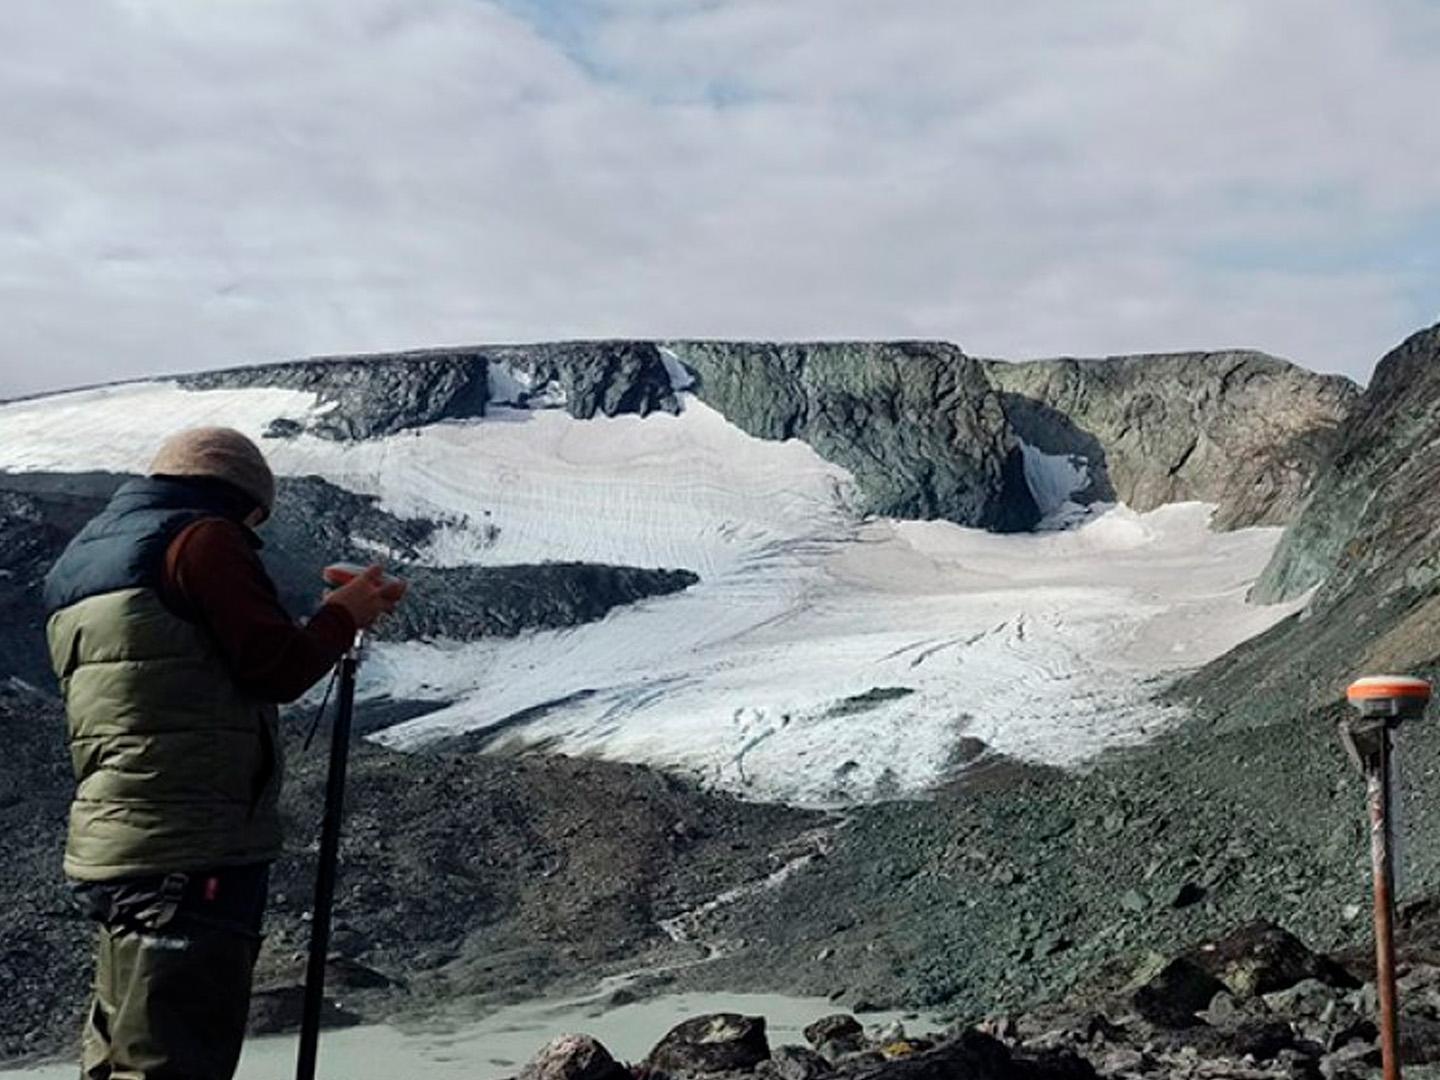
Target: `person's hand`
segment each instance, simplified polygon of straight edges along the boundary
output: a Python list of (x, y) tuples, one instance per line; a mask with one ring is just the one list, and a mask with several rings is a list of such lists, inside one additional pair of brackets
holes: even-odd
[(373, 625), (380, 617), (393, 611), (404, 595), (408, 584), (402, 580), (385, 577), (383, 568), (377, 564), (369, 567), (346, 584), (325, 595), (325, 602), (342, 607), (349, 613), (358, 629), (366, 629)]

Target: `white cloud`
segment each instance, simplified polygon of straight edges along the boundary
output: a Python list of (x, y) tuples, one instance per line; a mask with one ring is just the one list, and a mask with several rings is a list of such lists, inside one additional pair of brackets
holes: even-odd
[(0, 396), (85, 381), (306, 354), (444, 343), (585, 336), (945, 337), (979, 354), (1015, 356), (1250, 344), (1361, 378), (1381, 352), (1440, 309), (1440, 266), (1413, 238), (1440, 235), (1440, 134), (1428, 115), (1440, 90), (1440, 9), (1421, 0), (1220, 0), (1189, 6), (1162, 0), (1016, 1), (874, 0), (528, 0), (523, 8), (466, 0), (7, 0), (0, 16)]

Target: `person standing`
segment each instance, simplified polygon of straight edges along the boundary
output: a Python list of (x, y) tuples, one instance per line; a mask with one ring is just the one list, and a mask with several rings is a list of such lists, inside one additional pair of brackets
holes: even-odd
[(98, 929), (94, 989), (83, 1032), (82, 1075), (89, 1080), (230, 1080), (240, 1057), (271, 864), (282, 852), (278, 801), (284, 772), (276, 706), (296, 699), (323, 677), (363, 630), (398, 604), (404, 586), (386, 583), (378, 565), (329, 595), (303, 626), (287, 615), (257, 553), (262, 544), (255, 532), (275, 507), (275, 479), (258, 447), (241, 433), (227, 428), (195, 428), (165, 440), (145, 477), (127, 482), (69, 544), (46, 577), (47, 640), (67, 711), (67, 740), (77, 784), (69, 819), (63, 870)]

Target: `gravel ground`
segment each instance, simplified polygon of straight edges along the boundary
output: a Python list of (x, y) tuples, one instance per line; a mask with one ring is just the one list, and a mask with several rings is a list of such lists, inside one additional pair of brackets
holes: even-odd
[[(766, 878), (816, 823), (815, 814), (739, 802), (644, 769), (576, 759), (463, 754), (405, 756), (360, 742), (353, 752), (333, 950), (351, 963), (342, 966), (335, 995), (366, 1018), (525, 999), (634, 965), (677, 962), (694, 957), (696, 948), (674, 943), (659, 924), (734, 887)], [(0, 835), (0, 880), (9, 906), (0, 930), (0, 1061), (67, 1052), (77, 1030), (88, 981), (90, 928), (76, 916), (61, 878), (60, 858), (71, 780), (61, 741), (64, 720), (54, 699), (0, 682)], [(328, 747), (319, 740), (306, 755), (297, 753), (303, 716), (290, 724), (291, 772), (285, 807), (290, 833), (288, 850), (275, 869), (268, 933), (256, 987), (277, 988), (301, 982)]]
[[(582, 983), (625, 968), (679, 964), (664, 980), (673, 989), (763, 990), (830, 996), (845, 1008), (941, 1006), (963, 1018), (1034, 1005), (1262, 916), (1329, 951), (1363, 943), (1368, 933), (1368, 865), (1359, 779), (1334, 739), (1332, 711), (1281, 726), (1217, 731), (1198, 723), (1144, 749), (1114, 755), (1083, 776), (993, 762), (974, 782), (955, 785), (932, 800), (895, 802), (851, 812), (838, 828), (820, 816), (713, 796), (649, 770), (562, 758), (504, 758), (457, 752), (409, 758), (362, 744), (355, 753), (336, 950), (403, 986), (349, 995), (364, 1016), (487, 1005)], [(10, 689), (0, 699), (7, 744), (0, 810), (7, 856), (1, 863), (15, 912), (0, 932), (0, 962), (14, 987), (0, 1016), (0, 1057), (55, 1049), (67, 1041), (83, 990), (86, 929), (69, 917), (57, 866), (68, 774), (60, 762), (56, 708)], [(260, 985), (298, 982), (325, 756), (321, 744), (296, 761), (288, 807), (293, 849), (276, 871), (274, 911)], [(1406, 897), (1440, 892), (1440, 830), (1436, 830), (1440, 745), (1419, 725), (1404, 736)], [(774, 888), (754, 888), (684, 924), (717, 958), (696, 965), (697, 949), (673, 943), (659, 924), (740, 885), (753, 885), (807, 851), (809, 859)], [(804, 840), (829, 829), (829, 852), (819, 856)]]
[[(1284, 725), (1222, 732), (1199, 722), (1146, 748), (1112, 756), (1083, 776), (1012, 767), (999, 784), (953, 789), (928, 802), (898, 802), (852, 814), (830, 857), (773, 895), (723, 908), (705, 929), (714, 936), (749, 942), (748, 949), (684, 976), (687, 986), (741, 985), (827, 995), (851, 1007), (943, 1004), (960, 1017), (1047, 1001), (1114, 968), (1265, 916), (1323, 949), (1355, 945), (1368, 935), (1369, 867), (1361, 782), (1334, 737), (1335, 710), (1324, 710)], [(1406, 789), (1402, 899), (1440, 889), (1440, 741), (1419, 725), (1402, 737)]]

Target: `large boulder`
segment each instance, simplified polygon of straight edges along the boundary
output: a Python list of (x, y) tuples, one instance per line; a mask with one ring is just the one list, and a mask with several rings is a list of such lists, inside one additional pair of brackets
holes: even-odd
[[(1268, 1007), (1263, 997), (1307, 983), (1338, 988), (1352, 988), (1360, 984), (1336, 962), (1309, 949), (1291, 933), (1264, 920), (1249, 923), (1220, 938), (1199, 945), (1163, 965), (1133, 993), (1131, 1003), (1143, 1018), (1162, 1028), (1189, 1028), (1210, 1021), (1237, 1027), (1264, 1014)], [(1236, 1007), (1235, 998), (1248, 1007)]]
[(519, 1080), (630, 1080), (630, 1071), (615, 1061), (606, 1048), (595, 1038), (584, 1034), (564, 1034), (552, 1040), (520, 1071)]
[(1193, 960), (1182, 957), (1171, 960), (1133, 992), (1130, 1002), (1140, 1016), (1154, 1025), (1165, 1028), (1183, 1028), (1196, 1026), (1203, 1022), (1195, 1015), (1206, 1009), (1215, 996), (1226, 988), (1220, 980)]
[(1055, 1051), (1030, 1055), (1014, 1055), (1004, 1044), (975, 1030), (969, 1030), (931, 1049), (912, 1055), (863, 1066), (846, 1074), (849, 1080), (996, 1080), (1094, 1080), (1096, 1073), (1088, 1061), (1069, 1051)]
[(1198, 947), (1186, 956), (1203, 970), (1218, 979), (1237, 999), (1277, 993), (1307, 980), (1315, 980), (1330, 986), (1351, 988), (1359, 985), (1358, 981), (1330, 959), (1311, 950), (1293, 934), (1264, 920), (1248, 924), (1221, 938)]
[(676, 1076), (750, 1070), (770, 1056), (765, 1019), (759, 1016), (749, 1017), (732, 1013), (719, 1013), (692, 1018), (674, 1027), (651, 1051), (645, 1060), (647, 1066)]
[(825, 1016), (805, 1027), (803, 1033), (808, 1042), (823, 1055), (831, 1060), (846, 1054), (856, 1053), (864, 1049), (867, 1043), (863, 1026), (855, 1017), (847, 1013)]

